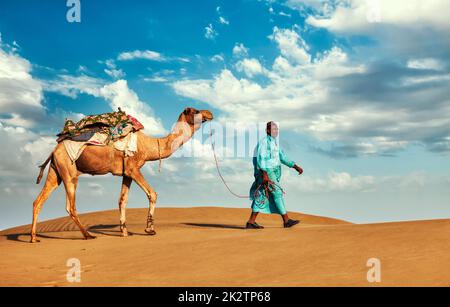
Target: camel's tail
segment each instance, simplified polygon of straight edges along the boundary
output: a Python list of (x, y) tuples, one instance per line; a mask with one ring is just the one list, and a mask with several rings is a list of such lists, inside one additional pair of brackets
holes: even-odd
[(45, 162), (40, 166), (39, 165), (40, 171), (40, 172), (37, 178), (36, 183), (36, 184), (40, 184), (41, 181), (46, 167), (52, 159), (53, 157), (53, 152), (52, 152)]

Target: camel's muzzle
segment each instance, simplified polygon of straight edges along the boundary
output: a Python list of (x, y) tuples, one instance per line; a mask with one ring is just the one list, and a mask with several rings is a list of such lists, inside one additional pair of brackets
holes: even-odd
[(210, 111), (206, 110), (202, 110), (201, 112), (202, 116), (202, 123), (206, 123), (205, 122), (213, 120), (213, 115)]

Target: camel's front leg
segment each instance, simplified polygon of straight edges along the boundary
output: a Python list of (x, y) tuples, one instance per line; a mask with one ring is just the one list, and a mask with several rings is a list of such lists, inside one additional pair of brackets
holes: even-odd
[(139, 170), (134, 172), (133, 172), (131, 176), (134, 181), (143, 189), (147, 196), (149, 200), (149, 209), (147, 222), (147, 226), (145, 230), (149, 235), (154, 235), (157, 233), (154, 229), (154, 215), (155, 207), (157, 199), (157, 194), (150, 186), (146, 181), (145, 179)]
[(82, 224), (78, 216), (76, 206), (76, 191), (78, 180), (79, 179), (74, 177), (69, 180), (63, 179), (66, 192), (66, 209), (68, 213), (72, 219), (79, 228), (83, 235), (86, 240), (91, 239), (95, 239), (96, 237), (90, 234)]
[(132, 180), (130, 177), (124, 176), (123, 175), (122, 186), (119, 200), (120, 222), (120, 229), (122, 233), (122, 236), (127, 237), (128, 233), (126, 225), (126, 208), (128, 200), (128, 195), (130, 187)]

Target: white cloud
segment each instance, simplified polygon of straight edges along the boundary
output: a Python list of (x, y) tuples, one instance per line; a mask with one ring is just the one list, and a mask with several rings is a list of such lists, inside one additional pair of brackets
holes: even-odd
[(135, 92), (128, 88), (127, 80), (119, 80), (111, 84), (106, 85), (100, 89), (100, 95), (108, 101), (112, 110), (116, 110), (120, 107), (124, 111), (131, 115), (135, 116), (145, 127), (145, 131), (151, 134), (160, 134), (166, 132), (161, 122), (161, 120), (155, 117), (152, 108), (140, 100)]
[(375, 179), (371, 176), (365, 176), (353, 178), (350, 174), (344, 172), (342, 173), (332, 173), (329, 177), (329, 185), (332, 190), (338, 190), (336, 191), (345, 190), (361, 190), (369, 188), (373, 185)]
[(286, 188), (290, 190), (298, 190), (307, 193), (322, 193), (345, 192), (355, 193), (358, 192), (381, 192), (394, 191), (398, 194), (400, 190), (405, 191), (410, 191), (424, 188), (428, 184), (445, 183), (445, 178), (428, 178), (425, 173), (415, 171), (401, 175), (393, 176), (381, 176), (377, 177), (369, 175), (353, 175), (347, 172), (342, 172), (330, 171), (327, 176), (312, 176), (307, 174), (302, 175), (300, 180), (295, 180), (298, 176), (291, 172), (286, 172), (284, 176)]
[(230, 24), (228, 20), (227, 20), (222, 16), (220, 16), (219, 19), (219, 23), (221, 24), (228, 25)]
[[(174, 78), (175, 71), (173, 70), (168, 69), (164, 69), (154, 73), (151, 77), (147, 77), (143, 79), (146, 83), (147, 82), (164, 83), (169, 81), (169, 80)], [(183, 69), (180, 69), (180, 74), (184, 74), (185, 73)]]
[(242, 102), (245, 102), (249, 100), (256, 101), (258, 97), (264, 94), (262, 88), (257, 84), (244, 79), (240, 80), (237, 79), (230, 70), (224, 69), (220, 75), (216, 76), (214, 80), (190, 80), (176, 81), (173, 85), (177, 93), (186, 96), (204, 101), (209, 101), (216, 106), (231, 110), (233, 109), (232, 105), (237, 106)]
[(98, 89), (105, 85), (105, 81), (101, 79), (95, 78), (82, 74), (78, 76), (68, 75), (61, 75), (53, 80), (43, 81), (45, 91), (53, 92), (57, 92), (61, 94), (76, 99), (79, 93), (82, 93), (98, 97), (100, 94)]
[(89, 71), (89, 70), (86, 66), (82, 65), (79, 65), (78, 70), (76, 70), (80, 73), (88, 73)]
[[(306, 19), (305, 31), (310, 31), (311, 27), (324, 28), (336, 35), (347, 39), (357, 36), (365, 36), (366, 42), (353, 41), (350, 46), (358, 59), (367, 59), (386, 62), (396, 59), (400, 62), (413, 61), (413, 67), (419, 61), (433, 59), (446, 66), (450, 44), (450, 38), (447, 34), (450, 27), (450, 21), (447, 17), (447, 13), (450, 9), (450, 2), (446, 0), (423, 1), (419, 0), (401, 0), (397, 1), (383, 0), (334, 0), (320, 1), (320, 5), (312, 5), (311, 1), (291, 0), (285, 3), (292, 8), (297, 8)], [(435, 68), (437, 63), (431, 63)], [(305, 6), (310, 7), (306, 11)]]
[(219, 5), (216, 9), (216, 11), (219, 16), (219, 23), (224, 25), (228, 25), (230, 24), (228, 20), (224, 17), (222, 15), (221, 8)]
[(444, 66), (444, 64), (439, 61), (439, 60), (431, 58), (425, 58), (423, 59), (417, 59), (409, 60), (407, 64), (408, 69), (409, 68), (416, 69), (423, 69), (438, 70), (442, 70)]
[(0, 123), (0, 137), (2, 141), (2, 145), (0, 148), (0, 171), (3, 176), (9, 176), (12, 178), (30, 178), (30, 176), (35, 176), (38, 172), (37, 166), (45, 160), (56, 144), (56, 138), (40, 136), (28, 129), (21, 127), (13, 127), (4, 125)]
[(376, 179), (372, 176), (358, 176), (354, 177), (345, 171), (340, 173), (332, 171), (334, 172), (330, 172), (326, 178), (315, 178), (307, 176), (303, 177), (297, 184), (300, 191), (311, 192), (353, 192), (370, 191), (376, 188)]
[(280, 14), (278, 15), (290, 18), (292, 17), (292, 15), (284, 12), (282, 11), (278, 13)]
[(210, 24), (206, 27), (205, 28), (205, 32), (204, 37), (210, 40), (211, 40), (215, 39), (218, 35), (218, 33), (214, 28), (212, 24)]
[(125, 75), (125, 74), (120, 68), (119, 70), (113, 69), (105, 69), (104, 72), (108, 75), (114, 79), (119, 79), (124, 77)]
[(295, 62), (299, 64), (308, 63), (311, 61), (311, 57), (308, 52), (309, 48), (305, 41), (300, 37), (298, 33), (292, 30), (286, 29), (280, 29), (277, 27), (275, 27), (273, 33), (270, 38), (277, 43), (282, 55), (286, 58)]
[(30, 62), (14, 52), (16, 49), (4, 44), (0, 40), (0, 116), (0, 123), (16, 126), (31, 127), (35, 125), (41, 119), (45, 116), (45, 110), (42, 104), (43, 97), (42, 86), (41, 82), (33, 78), (31, 74), (32, 66)]
[(160, 62), (162, 62), (166, 61), (166, 59), (161, 53), (149, 50), (145, 50), (143, 51), (139, 50), (135, 50), (135, 51), (119, 53), (118, 60), (125, 61), (138, 59), (142, 59)]
[[(320, 13), (316, 16), (308, 16), (307, 23), (316, 27), (321, 27), (338, 32), (366, 33), (374, 30), (377, 24), (383, 24), (417, 29), (429, 26), (439, 30), (448, 30), (450, 27), (450, 21), (447, 14), (450, 10), (450, 2), (446, 0), (433, 0), (429, 1), (415, 0), (378, 0), (374, 1), (362, 0), (348, 0), (344, 1), (321, 1), (322, 7), (319, 2), (315, 7)], [(289, 0), (288, 5), (298, 8), (300, 3), (304, 3), (306, 1), (298, 0)], [(307, 1), (307, 4), (311, 5), (313, 1)]]
[(239, 57), (244, 57), (248, 56), (248, 53), (249, 49), (245, 47), (242, 43), (236, 43), (232, 51), (234, 56)]
[(247, 76), (251, 78), (257, 75), (264, 74), (265, 70), (257, 59), (251, 58), (253, 59), (246, 59), (242, 60), (237, 63), (236, 62), (236, 67), (237, 71), (242, 72), (244, 72)]
[(107, 60), (105, 63), (107, 67), (104, 71), (105, 73), (114, 79), (120, 79), (125, 77), (125, 73), (121, 69), (117, 69), (117, 66), (114, 61), (110, 59), (111, 60)]
[(323, 12), (331, 3), (332, 5), (332, 1), (326, 0), (286, 0), (286, 5), (292, 8), (296, 9), (300, 9), (305, 7), (305, 6), (313, 8), (318, 11)]
[(191, 61), (192, 60), (186, 57), (175, 57), (174, 59), (180, 62), (186, 63), (190, 63)]
[[(402, 79), (402, 85), (405, 86), (413, 86), (423, 84), (430, 84), (444, 82), (449, 82), (450, 80), (450, 74), (446, 74), (444, 75), (435, 75), (425, 76), (411, 77), (407, 77)], [(423, 69), (421, 68), (415, 68), (418, 69)]]
[(155, 76), (148, 78), (146, 78), (142, 79), (146, 82), (147, 82), (164, 83), (170, 81), (167, 78), (159, 76)]
[(24, 152), (28, 152), (31, 156), (31, 161), (33, 165), (40, 165), (48, 156), (56, 145), (56, 138), (53, 136), (40, 136), (34, 135), (30, 132), (26, 132), (30, 135), (30, 140), (25, 144), (23, 145), (22, 149)]
[(215, 63), (220, 62), (224, 62), (224, 59), (223, 55), (219, 54), (215, 54), (217, 55), (212, 56), (210, 59), (211, 62)]

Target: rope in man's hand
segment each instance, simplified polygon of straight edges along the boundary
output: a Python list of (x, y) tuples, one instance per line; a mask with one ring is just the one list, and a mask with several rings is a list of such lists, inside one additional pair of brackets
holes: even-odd
[(212, 149), (216, 167), (219, 176), (226, 187), (231, 194), (238, 198), (247, 199), (249, 198), (249, 196), (245, 196), (234, 193), (228, 185), (221, 173), (219, 166), (219, 164), (215, 150), (215, 144), (213, 141), (213, 131), (211, 128), (211, 122), (210, 124), (210, 137), (211, 145)]

